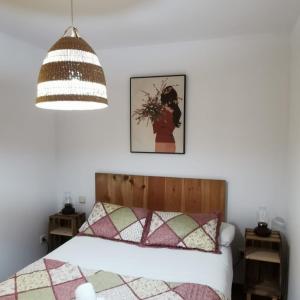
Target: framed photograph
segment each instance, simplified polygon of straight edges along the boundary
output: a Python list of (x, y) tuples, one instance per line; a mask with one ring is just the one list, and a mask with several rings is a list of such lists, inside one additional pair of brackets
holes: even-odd
[(136, 153), (154, 153), (177, 154), (185, 154), (185, 106), (186, 84), (186, 75), (171, 75), (169, 76), (133, 77), (130, 80), (130, 144), (131, 152)]

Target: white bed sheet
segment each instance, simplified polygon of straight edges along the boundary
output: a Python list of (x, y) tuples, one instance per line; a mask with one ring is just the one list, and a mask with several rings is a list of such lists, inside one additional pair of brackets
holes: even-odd
[(172, 282), (181, 282), (202, 284), (207, 285), (222, 292), (229, 299), (231, 299), (231, 288), (233, 272), (232, 269), (232, 255), (230, 247), (221, 247), (222, 254), (214, 254), (188, 250), (157, 248), (144, 248), (129, 244), (92, 237), (82, 236), (77, 236), (66, 243), (46, 256), (46, 258), (63, 261), (88, 269), (109, 271), (123, 275), (127, 275), (137, 277), (145, 277), (151, 279), (157, 279)]

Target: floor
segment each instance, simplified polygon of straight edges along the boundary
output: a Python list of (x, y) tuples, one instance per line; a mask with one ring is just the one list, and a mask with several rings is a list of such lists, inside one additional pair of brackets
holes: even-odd
[[(242, 285), (233, 285), (232, 292), (232, 300), (246, 300), (246, 295), (244, 294), (243, 287)], [(270, 298), (256, 296), (252, 296), (252, 299), (250, 300), (270, 300)]]

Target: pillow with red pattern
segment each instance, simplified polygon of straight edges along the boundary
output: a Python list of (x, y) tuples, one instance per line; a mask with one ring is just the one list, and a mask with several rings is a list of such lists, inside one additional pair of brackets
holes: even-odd
[(140, 208), (130, 208), (114, 204), (99, 202), (97, 202), (87, 220), (81, 227), (78, 234), (83, 235), (94, 236), (112, 240), (117, 240), (135, 243), (140, 243), (142, 239), (144, 229), (148, 212), (146, 209)]
[(147, 226), (146, 231), (143, 237), (143, 245), (148, 246), (153, 246), (199, 250), (201, 251), (219, 253), (218, 244), (218, 239), (220, 224), (220, 214), (216, 213), (186, 214), (178, 212), (168, 212), (154, 211), (147, 222)]

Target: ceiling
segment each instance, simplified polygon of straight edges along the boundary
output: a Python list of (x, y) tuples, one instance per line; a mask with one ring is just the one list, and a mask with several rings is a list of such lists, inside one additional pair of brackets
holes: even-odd
[[(285, 34), (291, 31), (300, 13), (300, 0), (295, 0), (74, 0), (75, 22), (81, 33), (94, 47), (99, 49), (103, 48), (122, 47), (204, 39), (218, 37), (254, 34)], [(70, 0), (0, 0), (0, 31), (20, 39), (25, 40), (42, 48), (49, 48), (70, 24)]]

